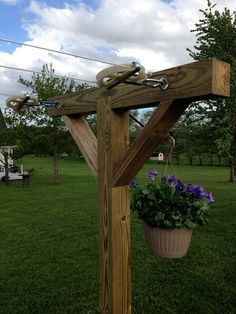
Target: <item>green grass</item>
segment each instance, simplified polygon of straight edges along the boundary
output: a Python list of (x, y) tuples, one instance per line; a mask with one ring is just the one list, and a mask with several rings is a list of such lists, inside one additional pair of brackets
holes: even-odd
[[(51, 159), (45, 158), (29, 158), (24, 161), (26, 168), (35, 168), (30, 188), (23, 188), (22, 182), (14, 182), (7, 186), (0, 184), (0, 313), (7, 314), (19, 313), (66, 314), (72, 313), (87, 314), (98, 313), (99, 292), (98, 271), (98, 223), (97, 184), (83, 161), (63, 159), (60, 163), (61, 184), (57, 186), (52, 185), (52, 168)], [(235, 275), (236, 185), (228, 182), (228, 169), (223, 167), (176, 166), (176, 171), (183, 181), (201, 184), (214, 193), (216, 203), (211, 210), (210, 223), (206, 226), (195, 230), (188, 255), (184, 259), (174, 260), (154, 257), (148, 251), (143, 239), (140, 221), (132, 215), (131, 226), (132, 250), (132, 313), (137, 314), (174, 313), (236, 313), (235, 294)], [(137, 177), (140, 183), (146, 181), (146, 170), (156, 166), (147, 164)], [(163, 171), (162, 166), (157, 166), (158, 170)]]

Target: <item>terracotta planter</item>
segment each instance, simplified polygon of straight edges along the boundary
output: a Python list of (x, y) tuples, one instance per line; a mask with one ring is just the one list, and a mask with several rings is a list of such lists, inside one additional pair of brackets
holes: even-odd
[(143, 222), (144, 235), (147, 243), (150, 250), (153, 254), (161, 257), (174, 258), (180, 258), (186, 255), (190, 244), (192, 234), (192, 230), (188, 228), (171, 229), (153, 228), (144, 223)]

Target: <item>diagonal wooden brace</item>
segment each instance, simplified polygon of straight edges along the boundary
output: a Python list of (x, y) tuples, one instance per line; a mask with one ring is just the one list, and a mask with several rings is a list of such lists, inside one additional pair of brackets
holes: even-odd
[(75, 142), (79, 148), (85, 159), (92, 172), (97, 179), (98, 174), (97, 159), (97, 140), (95, 136), (84, 117), (82, 116), (63, 116), (63, 120), (69, 129), (70, 132)]
[(175, 100), (170, 100), (161, 102), (146, 125), (133, 144), (129, 149), (125, 155), (120, 162), (115, 171), (113, 179), (113, 186), (117, 186), (128, 185), (149, 158), (157, 146), (159, 144), (165, 139), (168, 133), (173, 126), (189, 105), (190, 101), (184, 101), (180, 102)]

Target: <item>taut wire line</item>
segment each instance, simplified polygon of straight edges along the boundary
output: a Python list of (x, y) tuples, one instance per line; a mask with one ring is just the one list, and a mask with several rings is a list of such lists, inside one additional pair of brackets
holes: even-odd
[[(21, 71), (25, 72), (32, 73), (42, 74), (42, 72), (34, 70), (30, 70), (26, 69), (13, 67), (2, 65), (0, 65), (0, 68), (4, 68), (12, 70)], [(62, 76), (63, 75), (51, 74), (49, 75), (52, 76), (61, 78), (65, 78), (77, 81), (85, 82), (95, 84), (97, 83), (94, 81), (87, 80), (78, 78)]]
[[(84, 59), (90, 61), (106, 64), (111, 65), (117, 65), (122, 66), (122, 65), (99, 59), (89, 57), (80, 55), (73, 54), (68, 52), (65, 52), (49, 48), (39, 46), (25, 43), (18, 41), (2, 38), (0, 38), (0, 41), (17, 45), (21, 45), (24, 46), (38, 49), (51, 52), (60, 54), (77, 58)], [(124, 68), (127, 68), (125, 67), (127, 66), (123, 65)]]

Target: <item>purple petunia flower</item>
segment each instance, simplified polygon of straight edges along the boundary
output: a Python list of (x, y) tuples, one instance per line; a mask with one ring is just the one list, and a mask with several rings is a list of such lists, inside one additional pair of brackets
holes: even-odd
[(194, 190), (194, 196), (198, 198), (201, 198), (205, 196), (204, 188), (200, 186), (196, 186)]
[(202, 186), (198, 186), (191, 184), (190, 183), (187, 187), (187, 191), (192, 194), (193, 194), (193, 196), (197, 198), (201, 198), (205, 196), (206, 196), (205, 193), (204, 188)]
[(132, 180), (130, 184), (130, 188), (133, 189), (131, 188), (136, 188), (137, 186), (137, 182), (134, 180)]
[(213, 204), (214, 202), (214, 200), (212, 192), (206, 192), (205, 195), (210, 201), (210, 204)]
[(149, 178), (151, 181), (155, 181), (157, 175), (157, 171), (155, 170), (149, 170), (148, 173)]
[(187, 189), (188, 192), (192, 194), (194, 193), (195, 185), (192, 184), (188, 184)]
[(167, 183), (166, 182), (170, 184), (172, 186), (174, 186), (176, 184), (176, 180), (174, 176), (172, 175), (168, 175), (168, 174), (164, 176), (161, 178), (161, 182), (163, 183)]
[(177, 183), (175, 187), (175, 188), (177, 192), (182, 193), (186, 190), (186, 186), (185, 185), (181, 180), (177, 179)]

